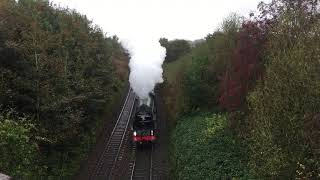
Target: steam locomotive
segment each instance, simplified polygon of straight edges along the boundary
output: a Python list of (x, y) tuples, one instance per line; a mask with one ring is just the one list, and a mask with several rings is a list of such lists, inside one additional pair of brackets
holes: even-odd
[(133, 132), (132, 137), (134, 142), (141, 144), (147, 142), (154, 142), (156, 139), (156, 124), (157, 118), (156, 113), (155, 96), (153, 92), (151, 92), (148, 97), (143, 99), (137, 98), (136, 101), (135, 111), (133, 119), (132, 128)]

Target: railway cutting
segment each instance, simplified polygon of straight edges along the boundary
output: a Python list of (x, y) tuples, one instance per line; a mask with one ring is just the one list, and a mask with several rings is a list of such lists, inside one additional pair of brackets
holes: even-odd
[(85, 176), (79, 176), (76, 178), (83, 180), (123, 180), (149, 180), (168, 179), (167, 143), (167, 131), (163, 115), (158, 110), (159, 103), (155, 100), (159, 95), (152, 92), (148, 98), (140, 100), (130, 88), (127, 94), (118, 116), (114, 124), (112, 131), (110, 130), (103, 140), (101, 138), (102, 145), (97, 146), (96, 153), (91, 164), (87, 164), (88, 168), (87, 172), (81, 173)]

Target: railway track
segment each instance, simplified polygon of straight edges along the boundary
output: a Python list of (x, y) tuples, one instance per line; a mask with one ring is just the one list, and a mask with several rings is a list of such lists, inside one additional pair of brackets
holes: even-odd
[(131, 170), (130, 176), (130, 180), (152, 180), (153, 178), (153, 160), (154, 146), (155, 145), (151, 144), (147, 147), (143, 147), (143, 149), (140, 149), (134, 148), (135, 151), (133, 163)]
[(122, 146), (125, 146), (125, 138), (127, 134), (127, 131), (135, 101), (135, 95), (130, 88), (124, 104), (121, 111), (116, 123), (109, 139), (104, 147), (103, 151), (100, 156), (94, 169), (89, 179), (92, 180), (108, 179), (112, 179), (112, 173), (116, 166), (118, 159), (122, 159), (123, 154)]
[(133, 180), (167, 180), (168, 178), (168, 168), (167, 155), (163, 152), (159, 152), (163, 150), (158, 143), (155, 144), (149, 144), (148, 146), (144, 146), (141, 148), (137, 148), (135, 144), (133, 147), (133, 151), (132, 156), (133, 158), (130, 164), (131, 164), (129, 168), (130, 172), (129, 177), (128, 179)]
[[(153, 144), (149, 144), (149, 146), (145, 146), (138, 148), (134, 143), (132, 146), (132, 153), (131, 157), (132, 157), (130, 164), (129, 171), (129, 178), (125, 179), (136, 180), (165, 180), (169, 179), (168, 174), (169, 174), (168, 149), (168, 131), (164, 114), (160, 113), (164, 111), (162, 111), (160, 101), (157, 102), (160, 104), (156, 104), (157, 110), (157, 114), (158, 134), (157, 141)], [(156, 93), (158, 99), (160, 99), (159, 95), (160, 94)]]

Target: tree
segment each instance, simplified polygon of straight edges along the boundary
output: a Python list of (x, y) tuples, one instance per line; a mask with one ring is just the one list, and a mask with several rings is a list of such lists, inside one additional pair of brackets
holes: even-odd
[(267, 32), (267, 27), (262, 23), (258, 21), (247, 21), (243, 23), (242, 27), (237, 35), (237, 39), (235, 47), (232, 54), (230, 66), (224, 74), (221, 79), (220, 86), (221, 95), (219, 99), (220, 104), (229, 111), (242, 110), (246, 108), (246, 97), (249, 91), (253, 89), (257, 80), (261, 78), (263, 71), (264, 62), (263, 61), (264, 46), (266, 42)]
[(159, 41), (160, 45), (165, 48), (167, 48), (169, 44), (169, 43), (168, 39), (164, 38), (160, 38)]
[(319, 133), (315, 133), (319, 127), (317, 124), (320, 105), (319, 101), (320, 95), (319, 67), (320, 37), (320, 30), (319, 11), (312, 8), (318, 6), (316, 1), (306, 1), (272, 1), (263, 12), (263, 17), (273, 17), (274, 24), (270, 30), (270, 35), (268, 41), (268, 50), (266, 56), (266, 70), (265, 74), (253, 92), (249, 95), (248, 100), (250, 109), (249, 118), (249, 138), (251, 143), (251, 166), (263, 177), (291, 179), (293, 178), (302, 179), (314, 179), (318, 178), (320, 172), (319, 157), (317, 153), (318, 146), (314, 143), (320, 138)]
[(180, 39), (169, 41), (165, 38), (160, 38), (159, 43), (160, 41), (161, 47), (162, 45), (165, 49), (166, 47), (166, 55), (165, 62), (171, 62), (176, 60), (180, 57), (187, 54), (191, 51), (191, 47), (188, 41), (184, 40), (178, 40)]
[[(94, 25), (84, 16), (74, 11), (54, 6), (49, 1), (37, 0), (2, 0), (0, 5), (0, 103), (4, 110), (14, 108), (18, 113), (25, 114), (29, 117), (32, 124), (39, 130), (37, 135), (45, 138), (49, 141), (35, 141), (41, 151), (34, 152), (40, 157), (40, 161), (48, 167), (45, 173), (48, 177), (52, 175), (67, 178), (72, 174), (80, 160), (81, 154), (86, 150), (80, 151), (75, 147), (90, 148), (86, 144), (94, 144), (94, 135), (97, 130), (98, 121), (97, 117), (105, 111), (105, 107), (110, 104), (113, 97), (123, 86), (126, 80), (121, 80), (115, 70), (116, 66), (111, 60), (126, 59), (126, 51), (118, 41), (117, 37), (106, 37), (100, 27)], [(33, 177), (39, 177), (38, 172), (34, 172)], [(60, 172), (65, 173), (60, 176)]]

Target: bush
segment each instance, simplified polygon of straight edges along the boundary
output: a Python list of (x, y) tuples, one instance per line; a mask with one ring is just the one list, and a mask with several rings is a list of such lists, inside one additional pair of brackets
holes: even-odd
[(4, 114), (0, 114), (0, 167), (1, 171), (13, 177), (21, 179), (33, 179), (37, 175), (41, 175), (44, 169), (44, 167), (39, 166), (39, 150), (37, 145), (35, 141), (35, 137), (32, 135), (32, 131), (35, 131), (35, 126), (27, 118), (23, 117), (14, 117), (12, 111)]
[(230, 130), (226, 128), (226, 115), (210, 114), (200, 114), (187, 117), (182, 117), (178, 123), (172, 137), (173, 146), (174, 146), (172, 159), (174, 166), (172, 170), (174, 175), (177, 175), (172, 179), (229, 179), (233, 178), (238, 179), (249, 179), (254, 177), (247, 168), (247, 164), (246, 147), (242, 144), (240, 140), (233, 136)]

